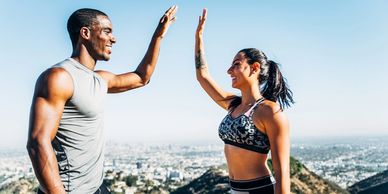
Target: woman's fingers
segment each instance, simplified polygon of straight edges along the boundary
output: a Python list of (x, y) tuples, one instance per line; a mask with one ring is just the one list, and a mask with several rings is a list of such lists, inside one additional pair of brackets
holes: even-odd
[(201, 16), (199, 16), (197, 29), (196, 32), (196, 36), (198, 37), (202, 36), (202, 34), (205, 24), (207, 14), (207, 10), (208, 9), (204, 8)]
[(207, 10), (205, 7), (203, 10), (202, 17), (205, 21), (206, 20)]

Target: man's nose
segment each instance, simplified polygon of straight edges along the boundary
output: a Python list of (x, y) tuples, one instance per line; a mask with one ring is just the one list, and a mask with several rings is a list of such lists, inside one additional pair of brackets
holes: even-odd
[(116, 43), (116, 37), (112, 35), (111, 40), (112, 43)]

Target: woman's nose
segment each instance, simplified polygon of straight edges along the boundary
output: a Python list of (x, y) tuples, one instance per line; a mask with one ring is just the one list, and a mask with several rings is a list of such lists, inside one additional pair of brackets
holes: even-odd
[(227, 73), (230, 74), (231, 74), (232, 70), (232, 65), (229, 69), (228, 67)]

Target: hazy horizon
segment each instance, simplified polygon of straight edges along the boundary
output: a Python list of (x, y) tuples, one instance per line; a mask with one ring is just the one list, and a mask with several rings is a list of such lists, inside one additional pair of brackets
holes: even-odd
[[(369, 135), (371, 136), (364, 135), (342, 136), (319, 136), (297, 137), (291, 137), (291, 146), (303, 144), (318, 144), (316, 145), (325, 144), (333, 144), (331, 143), (340, 144), (340, 143), (347, 144), (365, 144), (366, 142), (373, 141), (377, 139), (384, 139), (388, 138), (388, 134), (382, 134), (378, 135)], [(171, 145), (194, 146), (199, 146), (218, 145), (223, 146), (224, 143), (218, 138), (212, 139), (202, 139), (180, 140), (165, 140), (161, 139), (149, 140), (141, 141), (143, 140), (134, 140), (128, 141), (121, 139), (106, 139), (106, 145), (114, 145), (112, 144), (135, 146), (159, 146), (157, 145), (164, 146)], [(21, 150), (25, 149), (25, 145), (9, 145), (0, 147), (0, 151), (15, 150)], [(357, 142), (353, 142), (357, 139), (363, 139), (363, 141)]]

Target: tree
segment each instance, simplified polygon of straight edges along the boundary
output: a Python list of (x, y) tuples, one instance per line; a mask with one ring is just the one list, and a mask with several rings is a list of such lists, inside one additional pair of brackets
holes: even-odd
[(125, 180), (127, 186), (136, 186), (136, 183), (138, 179), (138, 178), (139, 177), (130, 175), (126, 177)]

